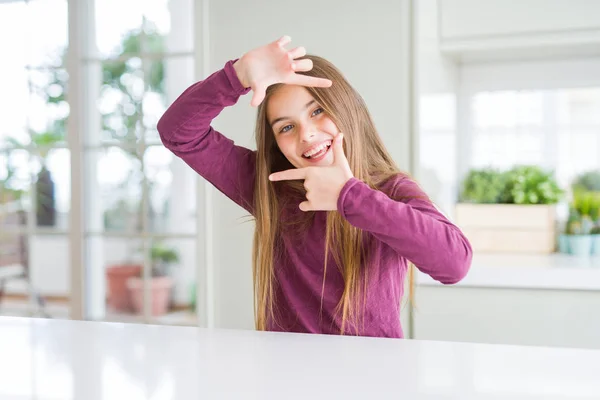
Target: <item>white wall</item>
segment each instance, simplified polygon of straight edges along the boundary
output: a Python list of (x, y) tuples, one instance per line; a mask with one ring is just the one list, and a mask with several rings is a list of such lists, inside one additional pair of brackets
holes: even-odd
[(444, 17), (440, 19), (440, 30), (444, 38), (461, 38), (526, 34), (530, 35), (551, 32), (591, 30), (600, 29), (600, 2), (592, 0), (439, 0)]
[(426, 94), (433, 94), (446, 93), (455, 94), (458, 87), (458, 75), (459, 67), (454, 60), (449, 59), (440, 53), (439, 42), (439, 28), (438, 24), (439, 12), (437, 0), (419, 0), (417, 4), (417, 44), (419, 91), (421, 95)]
[(471, 64), (463, 65), (460, 71), (460, 80), (467, 96), (479, 91), (526, 90), (549, 90), (561, 88), (585, 88), (595, 86), (600, 86), (600, 57), (589, 57), (587, 58), (577, 58), (558, 60), (533, 60), (495, 63)]
[[(406, 170), (410, 164), (410, 143), (406, 125), (410, 118), (408, 110), (407, 51), (405, 31), (408, 27), (406, 7), (410, 1), (373, 0), (368, 3), (359, 0), (303, 1), (262, 0), (249, 2), (233, 0), (210, 1), (209, 8), (210, 69), (213, 71), (222, 67), (227, 60), (238, 57), (250, 49), (274, 40), (285, 34), (291, 35), (293, 45), (305, 45), (310, 53), (322, 55), (336, 64), (364, 97), (385, 143), (398, 163)], [(253, 324), (251, 274), (251, 252), (252, 224), (242, 224), (239, 219), (246, 213), (216, 192), (214, 204), (214, 223), (215, 323), (217, 327), (251, 328)], [(245, 96), (236, 106), (224, 111), (214, 126), (239, 143), (253, 148), (253, 131), (255, 111), (249, 105), (250, 96)]]
[[(437, 0), (420, 0), (417, 4), (416, 65), (418, 80), (418, 90), (417, 97), (419, 112), (416, 135), (419, 139), (419, 148), (420, 160), (417, 176), (424, 189), (444, 212), (451, 215), (455, 197), (456, 155), (457, 151), (452, 145), (448, 146), (446, 142), (456, 141), (457, 132), (456, 125), (456, 114), (457, 96), (459, 81), (459, 67), (455, 61), (443, 56), (440, 52), (439, 44), (438, 19), (439, 12)], [(447, 137), (444, 142), (435, 140), (434, 134), (442, 131), (447, 132)]]
[(441, 11), (439, 22), (440, 30), (441, 48), (447, 54), (464, 61), (489, 61), (546, 58), (555, 59), (569, 57), (596, 56), (600, 55), (600, 2), (591, 0), (439, 0)]

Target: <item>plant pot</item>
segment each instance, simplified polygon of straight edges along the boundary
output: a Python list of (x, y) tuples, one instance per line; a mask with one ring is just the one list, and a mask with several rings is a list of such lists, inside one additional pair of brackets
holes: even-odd
[(108, 296), (108, 306), (115, 311), (120, 311), (131, 312), (133, 308), (131, 303), (129, 291), (127, 286), (127, 282), (131, 277), (139, 276), (142, 272), (143, 266), (138, 264), (124, 264), (118, 265), (109, 266), (106, 271), (106, 275), (108, 286), (109, 295)]
[(570, 253), (569, 242), (569, 236), (565, 234), (560, 234), (558, 238), (558, 251), (561, 253), (568, 254)]
[(577, 256), (590, 256), (592, 249), (592, 235), (569, 235), (569, 245), (570, 253)]
[[(160, 277), (153, 277), (149, 283), (150, 286), (151, 316), (159, 316), (163, 315), (168, 311), (170, 300), (170, 295), (173, 284), (173, 279), (168, 276), (164, 276)], [(143, 279), (136, 277), (128, 279), (127, 284), (134, 310), (138, 313), (143, 313)]]
[(456, 223), (463, 231), (470, 241), (474, 251), (482, 253), (516, 253), (549, 254), (556, 251), (556, 205), (481, 204), (457, 203), (456, 208)]
[(593, 234), (592, 237), (592, 249), (591, 251), (592, 255), (600, 255), (600, 234)]

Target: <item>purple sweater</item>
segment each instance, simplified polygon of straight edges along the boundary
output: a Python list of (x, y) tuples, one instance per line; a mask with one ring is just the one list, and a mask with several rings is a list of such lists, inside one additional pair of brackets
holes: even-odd
[[(414, 263), (419, 270), (444, 284), (453, 284), (462, 279), (471, 267), (472, 249), (466, 237), (429, 202), (416, 183), (400, 175), (377, 191), (355, 178), (350, 179), (341, 191), (338, 202), (338, 212), (354, 226), (370, 233), (373, 240), (369, 240), (368, 291), (361, 335), (383, 337), (404, 337), (400, 320), (400, 308), (408, 260)], [(233, 105), (250, 90), (242, 86), (233, 68), (233, 61), (228, 61), (222, 69), (185, 90), (167, 110), (158, 123), (158, 130), (165, 146), (228, 197), (252, 214), (256, 152), (239, 146), (211, 127), (211, 123), (225, 107)], [(323, 273), (326, 212), (317, 212), (306, 232), (283, 233), (281, 238), (284, 248), (281, 256), (275, 260), (277, 324), (270, 323), (268, 329), (276, 331), (339, 334), (341, 326), (341, 316), (334, 313), (344, 286), (343, 279), (333, 258), (329, 258), (323, 301), (323, 311), (320, 311)], [(406, 201), (396, 201), (391, 198), (410, 198)], [(303, 213), (296, 206), (291, 212)]]

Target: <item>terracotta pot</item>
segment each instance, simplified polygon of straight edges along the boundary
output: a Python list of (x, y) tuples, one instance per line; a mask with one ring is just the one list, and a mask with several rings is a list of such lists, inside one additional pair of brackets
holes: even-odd
[(131, 312), (133, 308), (131, 303), (129, 291), (127, 287), (127, 281), (131, 278), (140, 275), (143, 269), (142, 265), (135, 264), (110, 265), (106, 270), (106, 274), (108, 286), (108, 306), (115, 311), (120, 311)]
[[(173, 284), (172, 278), (168, 276), (163, 276), (161, 277), (153, 277), (149, 283), (150, 287), (151, 315), (156, 316), (164, 315), (168, 310), (170, 302), (170, 295)], [(128, 279), (127, 283), (133, 307), (136, 312), (142, 314), (143, 312), (143, 282), (141, 278), (136, 277)]]

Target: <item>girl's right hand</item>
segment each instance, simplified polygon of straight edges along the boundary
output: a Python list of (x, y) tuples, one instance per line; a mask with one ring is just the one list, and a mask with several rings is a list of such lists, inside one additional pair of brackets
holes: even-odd
[(298, 47), (289, 51), (284, 48), (292, 39), (288, 36), (284, 36), (278, 40), (253, 50), (243, 55), (233, 66), (241, 83), (245, 87), (250, 87), (254, 93), (250, 104), (254, 107), (258, 106), (263, 101), (267, 88), (271, 85), (279, 83), (318, 87), (329, 87), (333, 83), (329, 79), (313, 77), (295, 73), (312, 70), (313, 65), (310, 59), (295, 60), (306, 55), (305, 47)]

